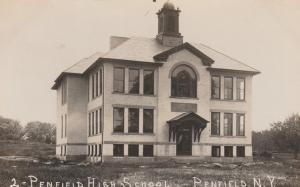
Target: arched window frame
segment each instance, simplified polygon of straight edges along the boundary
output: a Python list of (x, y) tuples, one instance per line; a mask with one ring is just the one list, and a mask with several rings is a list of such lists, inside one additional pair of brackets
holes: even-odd
[[(197, 82), (199, 78), (199, 76), (192, 66), (182, 63), (177, 65), (172, 68), (171, 69), (169, 76), (171, 79), (171, 97), (176, 97), (193, 98), (197, 98)], [(187, 79), (191, 79), (187, 82), (181, 82), (181, 80), (178, 80), (180, 75), (180, 73), (183, 77), (185, 72), (185, 76), (187, 76)], [(181, 68), (183, 69), (181, 70), (177, 70)], [(175, 71), (180, 71), (178, 72)]]

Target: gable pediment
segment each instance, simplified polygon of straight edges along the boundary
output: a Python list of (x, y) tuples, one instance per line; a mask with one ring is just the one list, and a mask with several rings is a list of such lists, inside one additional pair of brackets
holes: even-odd
[(204, 65), (209, 66), (215, 61), (209, 57), (205, 54), (192, 45), (186, 42), (186, 43), (183, 44), (172, 48), (162, 52), (158, 54), (153, 57), (155, 61), (166, 61), (170, 55), (171, 55), (183, 50), (186, 50), (190, 52), (194, 55), (201, 59)]

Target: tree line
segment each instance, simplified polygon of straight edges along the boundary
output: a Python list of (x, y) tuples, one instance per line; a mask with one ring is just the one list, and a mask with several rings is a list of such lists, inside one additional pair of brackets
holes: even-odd
[(56, 128), (54, 124), (36, 121), (33, 121), (26, 124), (24, 128), (19, 121), (13, 119), (5, 118), (0, 116), (0, 140), (22, 140), (40, 142), (51, 144), (55, 144), (56, 134)]
[(268, 152), (273, 153), (271, 152), (288, 153), (293, 153), (296, 159), (300, 150), (300, 118), (299, 114), (292, 114), (291, 116), (287, 117), (284, 121), (280, 121), (270, 124), (270, 129), (252, 133), (252, 138), (253, 150), (258, 153)]

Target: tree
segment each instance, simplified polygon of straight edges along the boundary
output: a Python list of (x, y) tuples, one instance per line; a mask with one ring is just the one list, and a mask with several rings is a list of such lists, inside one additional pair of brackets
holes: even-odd
[(33, 121), (35, 122), (30, 122), (26, 125), (25, 130), (25, 135), (28, 141), (37, 141), (47, 143), (55, 143), (55, 141), (56, 129), (54, 124), (40, 122), (38, 121)]
[(22, 138), (23, 134), (23, 127), (21, 126), (19, 121), (13, 120), (8, 118), (4, 118), (0, 116), (0, 139), (3, 140), (18, 140)]
[(294, 158), (297, 158), (298, 154), (300, 150), (300, 118), (299, 114), (294, 114), (287, 118), (286, 118), (284, 122), (279, 122), (271, 124), (271, 130), (273, 138), (275, 144), (280, 150), (284, 150), (288, 149), (289, 151), (293, 151), (294, 155)]

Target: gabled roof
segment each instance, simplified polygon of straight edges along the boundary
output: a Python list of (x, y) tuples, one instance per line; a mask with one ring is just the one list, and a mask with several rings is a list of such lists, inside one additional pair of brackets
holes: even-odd
[(181, 45), (179, 45), (170, 49), (160, 53), (154, 56), (154, 60), (159, 61), (166, 61), (168, 59), (169, 55), (173, 54), (182, 50), (185, 49), (189, 51), (196, 56), (203, 60), (203, 63), (208, 66), (209, 66), (215, 61), (203, 53), (197, 48), (196, 48), (190, 44), (186, 42)]
[(57, 89), (59, 83), (63, 76), (67, 74), (75, 74), (79, 75), (83, 74), (86, 70), (98, 60), (103, 54), (102, 52), (98, 52), (88, 57), (83, 59), (73, 65), (62, 72), (55, 81), (55, 83), (52, 88), (53, 89)]
[(206, 123), (210, 122), (208, 121), (197, 114), (193, 112), (187, 112), (182, 114), (181, 114), (173, 118), (168, 121), (167, 122), (167, 123), (172, 124), (184, 124), (181, 122), (188, 121), (192, 121), (190, 120), (198, 121), (200, 125), (206, 126)]

